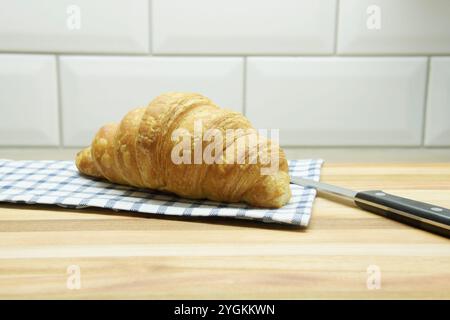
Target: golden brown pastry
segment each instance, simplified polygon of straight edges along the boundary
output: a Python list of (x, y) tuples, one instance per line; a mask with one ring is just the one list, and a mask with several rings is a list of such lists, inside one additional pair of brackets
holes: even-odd
[[(134, 109), (127, 114), (119, 124), (112, 123), (104, 126), (99, 130), (90, 146), (77, 154), (76, 163), (78, 170), (84, 174), (97, 177), (103, 177), (112, 182), (134, 186), (172, 192), (180, 196), (195, 199), (206, 199), (229, 202), (245, 202), (253, 206), (277, 208), (287, 203), (291, 196), (287, 162), (283, 151), (278, 145), (257, 133), (250, 123), (242, 114), (220, 108), (207, 98), (199, 94), (191, 93), (166, 93), (155, 98), (147, 107)], [(254, 137), (258, 138), (256, 144), (250, 143)], [(200, 123), (202, 130), (197, 130)]]

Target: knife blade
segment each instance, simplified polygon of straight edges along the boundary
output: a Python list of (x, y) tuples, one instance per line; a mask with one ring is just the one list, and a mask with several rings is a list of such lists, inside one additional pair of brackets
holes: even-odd
[(313, 188), (318, 191), (354, 201), (355, 205), (362, 209), (403, 223), (418, 228), (450, 238), (450, 210), (442, 207), (418, 201), (389, 194), (381, 190), (372, 190), (360, 192), (308, 179), (292, 177), (290, 182), (306, 188)]

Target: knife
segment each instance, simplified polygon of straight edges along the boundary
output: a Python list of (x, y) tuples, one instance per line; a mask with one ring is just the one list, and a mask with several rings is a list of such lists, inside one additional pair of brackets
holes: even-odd
[(321, 192), (352, 200), (359, 208), (418, 228), (450, 238), (450, 210), (442, 207), (401, 197), (389, 194), (380, 190), (363, 191), (359, 192), (344, 188), (316, 181), (296, 177), (292, 177), (290, 182), (308, 188), (313, 188)]

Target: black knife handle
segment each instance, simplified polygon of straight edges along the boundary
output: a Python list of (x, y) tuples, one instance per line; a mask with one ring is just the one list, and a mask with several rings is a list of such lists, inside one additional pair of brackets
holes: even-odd
[(450, 238), (450, 210), (442, 207), (401, 197), (389, 194), (379, 190), (358, 192), (355, 197), (355, 201), (356, 205), (363, 209), (409, 225), (439, 234)]

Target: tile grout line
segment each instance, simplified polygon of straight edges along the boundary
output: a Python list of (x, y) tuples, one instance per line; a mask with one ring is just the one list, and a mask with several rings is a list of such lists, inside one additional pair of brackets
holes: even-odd
[(431, 65), (431, 57), (429, 56), (427, 57), (426, 72), (425, 86), (424, 93), (423, 105), (422, 118), (422, 128), (421, 126), (422, 131), (421, 140), (421, 144), (422, 148), (425, 147), (426, 126), (427, 111), (428, 107), (427, 105), (428, 103), (428, 95), (430, 83)]
[(152, 0), (148, 0), (148, 27), (147, 25), (148, 31), (148, 42), (149, 40), (148, 47), (148, 55), (153, 56), (153, 20), (152, 16), (153, 8), (153, 2)]
[(340, 0), (336, 0), (335, 11), (335, 25), (334, 32), (335, 30), (334, 36), (334, 40), (333, 55), (337, 55), (337, 48), (338, 34), (339, 20), (339, 16)]
[[(190, 58), (241, 58), (243, 57), (254, 58), (332, 58), (336, 56), (334, 53), (318, 53), (314, 54), (296, 53), (266, 53), (250, 54), (242, 52), (243, 53), (235, 53), (231, 54), (227, 53), (161, 53), (151, 54), (152, 56), (160, 58), (169, 58), (173, 57)], [(91, 57), (116, 57), (137, 58), (149, 56), (149, 53), (111, 52), (78, 52), (74, 51), (70, 52), (66, 51), (29, 51), (1, 50), (0, 54), (23, 55), (49, 55)], [(427, 56), (440, 57), (449, 57), (450, 53), (435, 53), (431, 52), (419, 53), (410, 53), (404, 52), (402, 53), (375, 53), (365, 54), (361, 53), (347, 54), (336, 54), (340, 57), (351, 58), (422, 58)]]
[(246, 114), (246, 108), (247, 88), (247, 57), (245, 56), (244, 55), (243, 59), (242, 84), (242, 112), (244, 116), (248, 116)]
[(56, 72), (57, 92), (58, 114), (58, 128), (59, 134), (59, 148), (63, 148), (64, 144), (63, 139), (63, 126), (62, 128), (63, 123), (62, 118), (63, 118), (62, 113), (62, 96), (61, 87), (62, 87), (60, 71), (60, 55), (56, 53), (55, 57), (56, 63)]
[[(289, 144), (281, 144), (282, 147), (288, 149), (295, 149), (299, 148), (304, 149), (341, 149), (364, 150), (376, 150), (380, 149), (387, 150), (389, 149), (394, 150), (398, 149), (407, 150), (421, 149), (421, 145), (347, 145), (349, 144), (343, 145), (318, 145), (296, 144), (295, 145)], [(81, 144), (79, 145), (66, 145), (60, 146), (56, 145), (0, 145), (0, 150), (14, 149), (27, 148), (35, 150), (48, 149), (56, 150), (61, 149), (76, 149), (81, 148), (87, 146)], [(425, 149), (434, 150), (443, 150), (450, 149), (448, 146), (430, 146)]]

